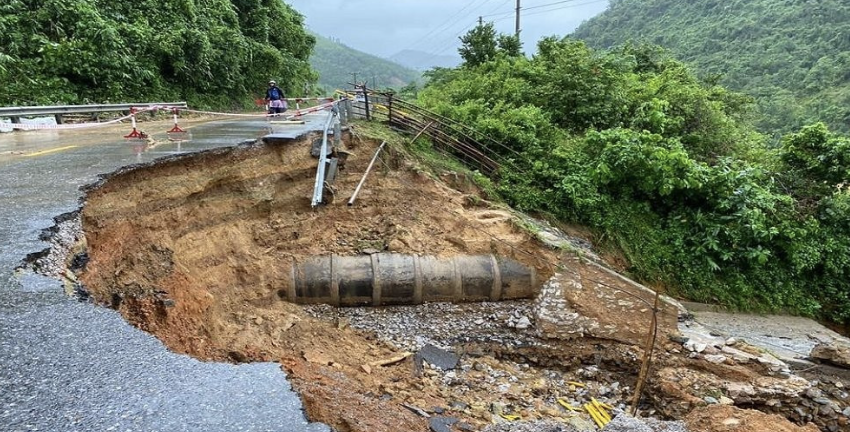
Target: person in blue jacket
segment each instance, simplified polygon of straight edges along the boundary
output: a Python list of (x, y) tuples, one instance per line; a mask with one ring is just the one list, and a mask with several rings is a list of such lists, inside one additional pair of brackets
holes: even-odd
[(287, 110), (287, 104), (285, 99), (285, 95), (282, 89), (279, 88), (274, 80), (269, 81), (269, 87), (266, 94), (266, 98), (265, 98), (269, 108), (268, 113), (274, 115), (278, 115)]

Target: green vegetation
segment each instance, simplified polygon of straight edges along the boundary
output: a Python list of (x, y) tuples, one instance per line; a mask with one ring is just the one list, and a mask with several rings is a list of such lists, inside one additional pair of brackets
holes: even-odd
[(629, 45), (609, 51), (595, 51), (576, 39), (542, 39), (533, 58), (518, 56), (513, 49), (499, 48), (497, 35), (483, 41), (478, 29), (470, 33), (462, 50), (467, 63), (458, 68), (431, 71), (429, 84), (419, 95), (419, 102), (438, 113), (464, 122), (505, 145), (489, 149), (503, 167), (494, 179), (496, 189), (508, 203), (524, 211), (544, 213), (594, 228), (601, 246), (622, 252), (630, 263), (632, 276), (683, 297), (751, 310), (782, 310), (850, 323), (850, 182), (850, 140), (830, 133), (824, 124), (814, 124), (784, 138), (779, 146), (768, 146), (769, 138), (753, 130), (747, 120), (752, 114), (752, 99), (696, 77), (689, 68), (658, 47)]
[(850, 2), (839, 0), (696, 0), (690, 1), (668, 0), (612, 0), (609, 10), (579, 27), (573, 35), (600, 49), (618, 46), (631, 41), (657, 44), (669, 49), (679, 58), (695, 67), (703, 77), (711, 81), (718, 79), (725, 85), (755, 97), (758, 102), (757, 126), (763, 132), (777, 135), (798, 129), (806, 124), (822, 120), (835, 130), (846, 133), (850, 131)]
[(0, 9), (0, 105), (25, 105), (184, 100), (197, 107), (226, 107), (243, 106), (263, 95), (268, 79), (276, 79), (288, 92), (303, 91), (304, 83), (316, 81), (307, 61), (315, 40), (303, 30), (303, 17), (280, 0), (141, 0), (133, 2), (98, 0), (3, 0)]
[(377, 85), (381, 88), (399, 88), (417, 82), (421, 77), (421, 73), (384, 59), (361, 52), (318, 35), (314, 35), (317, 41), (314, 53), (310, 60), (312, 65), (319, 74), (319, 84), (324, 88), (325, 92), (331, 92), (336, 89), (348, 89), (352, 87), (348, 83), (353, 82), (352, 72), (358, 74), (358, 81), (368, 80), (370, 87), (376, 87), (372, 79), (377, 78)]

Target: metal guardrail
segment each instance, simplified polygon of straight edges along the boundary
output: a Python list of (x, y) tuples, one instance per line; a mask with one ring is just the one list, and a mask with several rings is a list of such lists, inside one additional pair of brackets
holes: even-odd
[(167, 108), (187, 108), (186, 102), (173, 102), (169, 103), (141, 103), (119, 104), (81, 105), (51, 106), (13, 107), (0, 107), (0, 117), (21, 118), (19, 117), (77, 114), (128, 111), (132, 108), (147, 108), (157, 106)]
[[(331, 127), (338, 118), (338, 112), (337, 105), (335, 105), (328, 116), (324, 129), (323, 137), (321, 146), (317, 171), (314, 187), (314, 191), (311, 204), (313, 208), (314, 208), (321, 204), (325, 181), (327, 164), (329, 162), (328, 157), (328, 137)], [(337, 132), (336, 136), (338, 139), (339, 135)]]

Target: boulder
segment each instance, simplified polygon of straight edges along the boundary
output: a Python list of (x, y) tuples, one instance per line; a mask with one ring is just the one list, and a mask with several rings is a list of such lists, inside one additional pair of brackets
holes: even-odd
[[(651, 325), (655, 295), (653, 291), (598, 264), (577, 258), (566, 262), (563, 271), (552, 277), (543, 287), (535, 302), (534, 311), (534, 323), (541, 337), (565, 340), (584, 337), (607, 339), (635, 345), (644, 345)], [(668, 336), (677, 333), (678, 316), (685, 309), (674, 300), (661, 296), (659, 303), (657, 343), (666, 343)]]
[(832, 343), (820, 343), (812, 349), (810, 356), (813, 359), (836, 366), (850, 369), (850, 347), (842, 346)]

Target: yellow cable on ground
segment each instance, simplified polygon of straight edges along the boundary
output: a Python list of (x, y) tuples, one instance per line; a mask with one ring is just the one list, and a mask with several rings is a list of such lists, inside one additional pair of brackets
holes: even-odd
[(571, 405), (567, 402), (561, 398), (558, 398), (557, 401), (559, 404), (570, 411), (575, 412), (580, 412), (584, 410), (580, 407), (575, 407)]
[(595, 407), (591, 404), (585, 404), (584, 408), (585, 408), (599, 428), (604, 428), (605, 423), (602, 419), (600, 414), (597, 412)]
[(567, 384), (573, 385), (577, 387), (582, 387), (582, 388), (586, 387), (586, 385), (582, 383), (573, 381), (568, 381)]
[(606, 423), (611, 421), (612, 419), (610, 415), (605, 409), (603, 406), (604, 405), (594, 398), (591, 398), (591, 400), (597, 410), (602, 416)]
[(56, 148), (48, 150), (41, 151), (24, 155), (24, 157), (34, 157), (49, 154), (58, 152), (78, 147), (79, 146), (73, 145), (69, 146), (68, 146)]
[(501, 414), (499, 415), (506, 420), (511, 421), (511, 422), (521, 420), (521, 416), (517, 415)]

